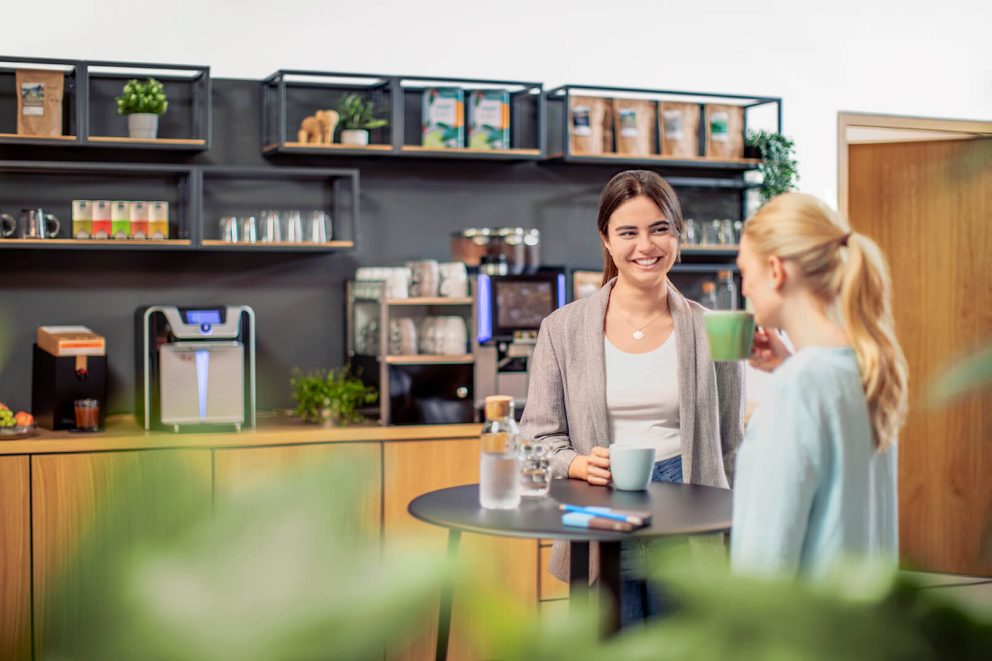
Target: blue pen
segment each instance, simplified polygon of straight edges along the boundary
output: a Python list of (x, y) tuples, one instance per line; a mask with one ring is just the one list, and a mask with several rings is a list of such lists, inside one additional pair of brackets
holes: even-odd
[(565, 504), (560, 504), (559, 509), (563, 511), (583, 513), (603, 518), (631, 523), (635, 525), (643, 525), (643, 520), (641, 517), (625, 515), (616, 513), (609, 508), (594, 506), (585, 507)]

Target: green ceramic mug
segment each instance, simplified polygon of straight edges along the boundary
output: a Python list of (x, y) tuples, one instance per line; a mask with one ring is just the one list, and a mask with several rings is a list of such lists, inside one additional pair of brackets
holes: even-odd
[(745, 311), (712, 311), (705, 314), (704, 319), (712, 360), (717, 361), (730, 361), (745, 360), (750, 356), (755, 332), (755, 323), (753, 314)]

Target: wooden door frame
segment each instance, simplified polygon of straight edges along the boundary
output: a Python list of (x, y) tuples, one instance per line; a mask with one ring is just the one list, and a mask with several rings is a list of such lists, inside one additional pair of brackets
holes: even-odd
[[(848, 128), (853, 127), (871, 129), (900, 130), (912, 131), (932, 134), (927, 137), (907, 138), (911, 141), (947, 139), (971, 139), (985, 137), (992, 137), (992, 121), (946, 119), (839, 111), (838, 116), (837, 132), (838, 148), (838, 209), (845, 217), (849, 217), (848, 197), (849, 157), (849, 149)], [(898, 140), (881, 138), (876, 142), (890, 142)]]

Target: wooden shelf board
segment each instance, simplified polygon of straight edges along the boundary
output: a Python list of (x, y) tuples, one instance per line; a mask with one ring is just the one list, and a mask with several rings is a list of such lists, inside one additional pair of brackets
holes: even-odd
[(413, 297), (409, 298), (391, 298), (387, 299), (386, 304), (393, 306), (407, 306), (430, 305), (471, 305), (474, 300), (470, 297)]
[(148, 246), (191, 246), (193, 241), (186, 239), (137, 240), (127, 239), (61, 239), (57, 238), (35, 239), (5, 239), (0, 239), (0, 245), (44, 246), (59, 245), (70, 245), (82, 247), (101, 246), (129, 247)]
[(331, 241), (319, 243), (313, 242), (267, 242), (245, 243), (235, 243), (219, 240), (203, 240), (200, 245), (214, 247), (225, 247), (249, 250), (257, 248), (313, 248), (317, 249), (336, 248), (347, 248), (354, 247), (354, 241)]
[(365, 145), (353, 145), (337, 143), (325, 144), (293, 142), (286, 142), (281, 145), (274, 143), (265, 146), (264, 151), (273, 151), (281, 148), (286, 149), (310, 149), (331, 151), (382, 152), (388, 152), (393, 150), (392, 145), (375, 144)]
[(385, 356), (385, 363), (393, 365), (445, 364), (462, 364), (474, 362), (474, 356), (470, 354), (443, 355), (414, 354), (416, 355), (401, 355)]
[(21, 140), (28, 141), (51, 140), (57, 140), (69, 142), (74, 141), (78, 141), (78, 136), (30, 136), (13, 133), (0, 133), (0, 139), (7, 140)]
[(694, 244), (692, 245), (685, 245), (681, 247), (682, 252), (686, 253), (697, 252), (716, 252), (735, 253), (739, 251), (739, 245), (717, 244)]
[(502, 155), (513, 156), (540, 156), (542, 152), (538, 149), (526, 149), (522, 148), (502, 149), (479, 149), (455, 147), (449, 148), (442, 148), (413, 145), (403, 145), (400, 152), (407, 153), (415, 153), (427, 155), (462, 154), (489, 156), (498, 156)]
[(730, 159), (698, 156), (693, 157), (673, 156), (654, 154), (643, 155), (631, 154), (577, 154), (571, 153), (565, 158), (594, 161), (599, 160), (606, 162), (641, 161), (673, 162), (677, 163), (684, 162), (698, 163), (702, 165), (709, 164), (757, 165), (761, 163), (761, 159), (743, 158)]
[(164, 145), (178, 145), (205, 146), (207, 142), (203, 139), (160, 138), (153, 139), (133, 138), (114, 136), (89, 136), (87, 141), (98, 143), (146, 144), (151, 145), (157, 144)]

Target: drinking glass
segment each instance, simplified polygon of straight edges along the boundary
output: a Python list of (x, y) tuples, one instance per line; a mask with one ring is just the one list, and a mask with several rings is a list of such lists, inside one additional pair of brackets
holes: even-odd
[(235, 216), (225, 216), (220, 219), (219, 224), (219, 236), (221, 241), (232, 243), (238, 242), (239, 238), (239, 219)]
[(545, 496), (550, 490), (549, 450), (546, 442), (539, 439), (521, 438), (519, 448), (521, 463), (521, 496)]
[(280, 215), (278, 211), (272, 210), (267, 210), (260, 213), (260, 241), (264, 243), (277, 243), (281, 242), (281, 232)]
[(257, 238), (256, 231), (256, 220), (254, 216), (245, 216), (239, 217), (240, 241), (242, 243), (256, 243)]
[(99, 402), (95, 399), (80, 399), (74, 401), (74, 409), (76, 428), (80, 430), (89, 431), (94, 431), (99, 429)]
[(296, 210), (292, 210), (281, 214), (285, 224), (284, 241), (298, 243), (304, 240), (303, 226), (300, 211)]
[(330, 216), (323, 211), (316, 210), (308, 213), (306, 227), (306, 240), (315, 243), (325, 243), (330, 240), (332, 236), (332, 232), (330, 224)]

